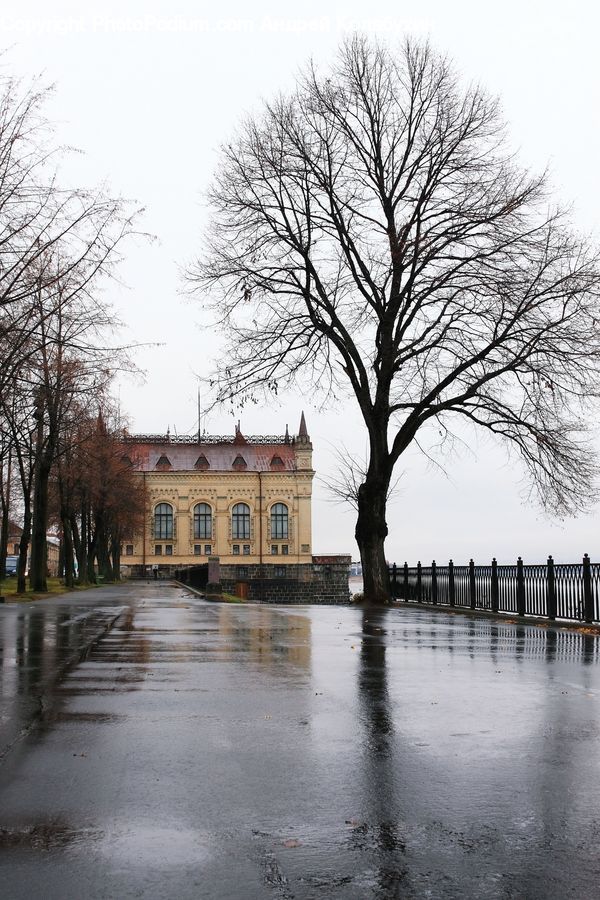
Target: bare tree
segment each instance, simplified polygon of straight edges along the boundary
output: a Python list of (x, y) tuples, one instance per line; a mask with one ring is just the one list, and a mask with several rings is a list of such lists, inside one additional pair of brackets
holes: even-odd
[[(71, 428), (73, 411), (81, 408), (84, 396), (97, 402), (112, 374), (124, 359), (121, 349), (109, 346), (109, 331), (117, 324), (109, 305), (103, 300), (101, 290), (121, 259), (122, 241), (134, 233), (137, 211), (120, 198), (109, 197), (102, 188), (93, 192), (61, 186), (58, 170), (63, 151), (54, 144), (52, 130), (43, 113), (48, 91), (35, 82), (27, 86), (9, 77), (0, 78), (0, 402), (0, 415), (9, 416), (7, 432), (15, 438), (16, 421), (20, 433), (18, 463), (26, 517), (23, 540), (25, 559), (31, 537), (31, 583), (36, 590), (46, 589), (46, 534), (48, 523), (48, 491), (50, 474), (61, 451), (63, 433)], [(9, 412), (5, 398), (20, 398), (21, 410)], [(33, 460), (33, 471), (28, 470), (28, 452)]]
[[(44, 264), (43, 271), (57, 268), (58, 272), (52, 279), (52, 288), (48, 291), (45, 273), (35, 294), (38, 327), (32, 338), (37, 353), (29, 368), (33, 379), (32, 387), (36, 400), (36, 442), (33, 490), (33, 521), (30, 572), (31, 588), (42, 591), (46, 589), (47, 549), (46, 539), (49, 510), (49, 481), (54, 465), (65, 448), (85, 405), (96, 404), (103, 401), (114, 372), (127, 364), (124, 352), (103, 343), (106, 332), (114, 323), (111, 309), (96, 296), (97, 281), (105, 275), (110, 255), (100, 267), (94, 259), (80, 261), (76, 267), (65, 266), (63, 257), (53, 253)], [(91, 279), (88, 269), (94, 270)]]
[(525, 173), (509, 152), (498, 105), (478, 87), (462, 88), (448, 62), (426, 45), (408, 42), (397, 54), (357, 36), (346, 43), (327, 77), (309, 67), (292, 94), (267, 103), (261, 116), (245, 121), (236, 137), (221, 150), (221, 166), (209, 196), (214, 210), (205, 254), (189, 273), (194, 287), (206, 294), (232, 341), (216, 379), (217, 399), (240, 398), (313, 379), (314, 386), (335, 395), (346, 390), (354, 397), (368, 434), (369, 462), (359, 490), (356, 535), (363, 566), (366, 601), (387, 602), (389, 590), (384, 551), (387, 492), (396, 462), (428, 424), (452, 431), (462, 419), (497, 435), (519, 454), (543, 505), (564, 514), (578, 510), (589, 500), (596, 468), (585, 432), (584, 407), (598, 398), (600, 268), (597, 251), (573, 231), (566, 211), (552, 204), (545, 178)]

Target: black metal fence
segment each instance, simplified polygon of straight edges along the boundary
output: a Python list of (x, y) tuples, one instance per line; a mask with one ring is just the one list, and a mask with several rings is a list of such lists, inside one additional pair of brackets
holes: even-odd
[(472, 559), (467, 566), (454, 565), (451, 560), (447, 566), (439, 566), (434, 562), (429, 566), (422, 566), (420, 562), (414, 567), (394, 565), (390, 567), (390, 582), (393, 596), (406, 602), (418, 602), (453, 607), (530, 616), (579, 621), (589, 623), (600, 621), (600, 563), (592, 563), (586, 553), (581, 563), (575, 564), (555, 563), (550, 555), (546, 564), (525, 565), (519, 556), (516, 565), (498, 565), (495, 558), (489, 566), (476, 566)]

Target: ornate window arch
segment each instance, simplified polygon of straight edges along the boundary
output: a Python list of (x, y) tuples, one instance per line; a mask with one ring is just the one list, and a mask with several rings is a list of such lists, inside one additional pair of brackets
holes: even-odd
[(204, 502), (200, 502), (193, 507), (193, 531), (194, 539), (212, 539), (212, 509), (210, 505)]
[(250, 539), (250, 507), (245, 503), (240, 502), (235, 504), (232, 508), (231, 514), (232, 536), (233, 540)]
[(161, 502), (154, 508), (154, 538), (164, 540), (173, 539), (174, 527), (173, 508), (170, 503)]
[(289, 511), (287, 505), (281, 502), (273, 504), (270, 511), (271, 539), (282, 540), (287, 540), (289, 535)]

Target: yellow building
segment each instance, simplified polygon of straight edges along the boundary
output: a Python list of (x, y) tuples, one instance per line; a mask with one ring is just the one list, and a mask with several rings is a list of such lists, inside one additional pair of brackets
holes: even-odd
[(234, 590), (251, 599), (305, 601), (319, 597), (323, 603), (347, 600), (347, 557), (313, 558), (311, 529), (312, 447), (303, 414), (297, 436), (273, 436), (245, 437), (238, 426), (233, 437), (202, 436), (198, 438), (163, 435), (125, 435), (123, 456), (142, 477), (147, 506), (143, 531), (123, 547), (122, 561), (134, 576), (147, 576), (155, 570), (196, 583), (219, 582), (225, 590)]

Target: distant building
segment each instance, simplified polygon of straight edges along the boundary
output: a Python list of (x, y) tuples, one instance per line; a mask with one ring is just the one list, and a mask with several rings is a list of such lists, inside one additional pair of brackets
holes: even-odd
[(348, 598), (347, 576), (350, 557), (313, 557), (311, 519), (312, 479), (312, 447), (303, 414), (297, 436), (284, 435), (244, 437), (238, 424), (234, 437), (218, 436), (183, 437), (167, 435), (124, 435), (123, 458), (143, 478), (146, 501), (144, 529), (122, 547), (122, 561), (134, 576), (149, 575), (154, 569), (199, 583), (218, 580), (224, 589), (258, 600), (339, 602)]
[[(48, 533), (46, 537), (47, 545), (47, 574), (51, 577), (58, 577), (59, 571), (60, 541), (56, 534)], [(10, 520), (8, 532), (8, 547), (7, 551), (9, 556), (18, 556), (22, 531), (22, 528), (14, 522)], [(29, 568), (29, 557), (27, 563), (27, 571)]]

